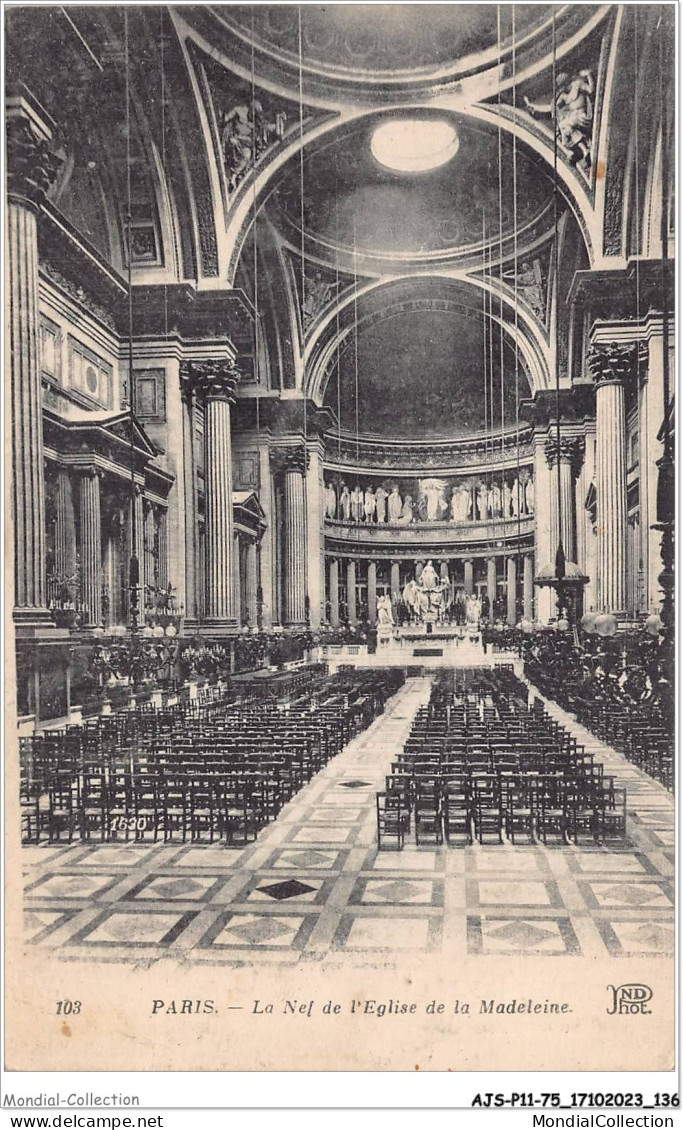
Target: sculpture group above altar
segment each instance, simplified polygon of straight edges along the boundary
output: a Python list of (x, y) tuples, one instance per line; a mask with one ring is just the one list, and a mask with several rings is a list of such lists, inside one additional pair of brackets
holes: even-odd
[(356, 482), (351, 488), (343, 479), (326, 481), (324, 493), (326, 519), (352, 524), (401, 526), (415, 523), (449, 522), (455, 524), (513, 519), (533, 515), (535, 503), (534, 480), (529, 470), (515, 476), (496, 478), (489, 476), (452, 482), (436, 477), (419, 479), (415, 483), (407, 482), (409, 490), (395, 482), (382, 481), (377, 484)]

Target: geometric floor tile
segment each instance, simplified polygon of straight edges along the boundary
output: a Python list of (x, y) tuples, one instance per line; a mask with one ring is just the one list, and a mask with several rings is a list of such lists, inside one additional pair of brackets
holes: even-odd
[(367, 781), (354, 779), (350, 781), (344, 781), (340, 783), (340, 787), (351, 789), (358, 789), (371, 787), (372, 783)]
[(318, 869), (333, 870), (338, 863), (339, 853), (335, 851), (331, 851), (309, 849), (309, 850), (282, 850), (276, 860), (268, 865), (276, 869)]
[(216, 933), (214, 928), (202, 942), (202, 946), (222, 947), (249, 947), (289, 949), (292, 945), (306, 920), (302, 917), (263, 915), (235, 915), (230, 916)]
[(387, 879), (366, 881), (360, 900), (361, 904), (374, 903), (399, 904), (432, 904), (434, 884), (429, 880), (401, 878), (397, 879), (387, 878)]
[(353, 833), (353, 830), (347, 827), (336, 827), (330, 823), (326, 825), (310, 825), (306, 827), (299, 828), (291, 838), (291, 842), (300, 843), (345, 843)]
[(42, 878), (33, 886), (27, 890), (28, 897), (53, 898), (86, 899), (93, 898), (121, 879), (122, 875), (58, 874), (51, 874)]
[(540, 857), (535, 851), (526, 852), (518, 848), (503, 848), (499, 851), (489, 850), (484, 852), (476, 851), (472, 857), (475, 862), (477, 872), (493, 872), (530, 873), (538, 875)]
[(74, 866), (91, 866), (95, 865), (99, 867), (132, 867), (142, 862), (146, 857), (151, 855), (152, 846), (140, 847), (126, 846), (122, 845), (99, 845), (83, 857), (74, 862)]
[[(284, 901), (293, 898), (301, 900), (302, 896), (309, 895), (315, 896), (322, 885), (319, 880), (317, 884), (303, 883), (296, 879), (291, 879), (274, 883), (265, 880), (253, 891), (251, 897), (255, 897), (261, 901), (267, 901), (271, 900)], [(305, 901), (312, 901), (310, 898)]]
[(183, 867), (214, 870), (234, 867), (240, 860), (246, 849), (239, 849), (212, 846), (214, 847), (200, 847), (183, 849), (182, 853), (173, 859), (173, 867)]
[(166, 945), (177, 938), (195, 914), (160, 913), (148, 910), (143, 913), (129, 911), (114, 910), (107, 912), (104, 918), (79, 931), (70, 941), (70, 943), (132, 946), (147, 945)]
[(311, 823), (328, 823), (332, 820), (336, 823), (351, 824), (359, 820), (366, 811), (364, 807), (349, 807), (335, 806), (333, 817), (331, 815), (328, 808), (324, 806), (312, 809), (308, 818)]
[(150, 876), (126, 896), (128, 899), (143, 900), (165, 900), (184, 899), (191, 900), (204, 899), (211, 888), (223, 882), (221, 878), (214, 875), (200, 876), (178, 875), (180, 876)]
[(553, 905), (546, 884), (539, 882), (479, 880), (478, 884), (480, 905), (505, 905), (518, 907), (527, 906), (548, 906)]
[(612, 881), (598, 882), (592, 881), (584, 885), (591, 890), (598, 905), (606, 908), (621, 907), (646, 908), (657, 908), (670, 909), (672, 902), (660, 886), (652, 882), (641, 882), (637, 883), (619, 882)]
[(404, 849), (400, 852), (391, 852), (387, 851), (379, 852), (370, 866), (373, 871), (410, 872), (429, 872), (433, 873), (438, 859), (437, 851), (429, 851), (412, 852)]
[(650, 954), (673, 955), (674, 951), (675, 933), (673, 927), (665, 924), (645, 922), (617, 922), (611, 920), (608, 924), (615, 935), (623, 952), (629, 954)]
[(488, 954), (542, 955), (555, 955), (579, 952), (578, 942), (568, 921), (545, 918), (525, 919), (521, 918), (507, 919), (500, 917), (473, 918), (468, 919), (468, 933), (471, 952)]
[(335, 939), (334, 947), (349, 950), (385, 949), (389, 951), (400, 950), (424, 950), (428, 948), (431, 924), (429, 918), (403, 918), (392, 916), (390, 917), (356, 917), (349, 923), (343, 923)]
[(60, 922), (65, 919), (66, 915), (61, 910), (53, 910), (41, 909), (31, 910), (25, 911), (23, 918), (23, 930), (26, 940), (33, 940), (46, 931), (52, 929)]
[(598, 851), (592, 852), (571, 853), (568, 857), (569, 866), (576, 865), (577, 870), (584, 872), (630, 872), (642, 875), (649, 872), (642, 860), (638, 855), (627, 853), (612, 853)]

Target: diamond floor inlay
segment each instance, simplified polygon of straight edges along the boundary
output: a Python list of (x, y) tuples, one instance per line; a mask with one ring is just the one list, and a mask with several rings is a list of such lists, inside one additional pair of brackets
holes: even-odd
[(184, 964), (196, 959), (231, 965), (319, 960), (384, 967), (395, 953), (426, 954), (448, 948), (454, 959), (509, 957), (671, 957), (674, 942), (672, 868), (675, 805), (664, 789), (587, 732), (552, 702), (547, 709), (629, 790), (626, 842), (610, 846), (512, 845), (417, 847), (410, 837), (402, 851), (376, 849), (375, 797), (408, 735), (417, 710), (428, 702), (431, 679), (411, 676), (370, 728), (358, 736), (293, 798), (254, 843), (232, 849), (216, 844), (75, 845), (26, 847), (21, 854), (26, 877), (25, 941), (69, 960), (154, 961), (181, 953)]

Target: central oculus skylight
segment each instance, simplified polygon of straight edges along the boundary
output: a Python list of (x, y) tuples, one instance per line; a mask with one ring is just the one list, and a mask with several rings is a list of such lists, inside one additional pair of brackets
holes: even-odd
[(384, 166), (395, 171), (413, 173), (426, 171), (439, 167), (451, 159), (458, 151), (459, 141), (457, 131), (451, 123), (444, 120), (406, 118), (387, 121), (377, 126), (371, 137), (371, 150), (376, 160)]

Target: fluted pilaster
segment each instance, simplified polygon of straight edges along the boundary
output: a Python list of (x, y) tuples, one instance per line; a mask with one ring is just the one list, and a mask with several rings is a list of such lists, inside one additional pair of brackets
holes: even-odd
[[(560, 535), (565, 555), (565, 559), (576, 561), (576, 531), (575, 472), (580, 465), (583, 458), (585, 443), (583, 437), (572, 437), (562, 436), (558, 445), (556, 437), (549, 438), (546, 444), (546, 456), (552, 472), (551, 478), (551, 534), (556, 549)], [(557, 503), (558, 478), (557, 473), (558, 453), (559, 455), (559, 507)]]
[(490, 612), (491, 616), (493, 612), (493, 602), (496, 597), (497, 579), (496, 558), (489, 558), (487, 562), (487, 594), (491, 605)]
[(84, 627), (100, 627), (102, 618), (101, 521), (100, 476), (92, 467), (80, 475), (79, 490), (80, 544), (82, 591), (82, 598), (85, 610)]
[(250, 627), (256, 627), (258, 619), (258, 552), (256, 540), (252, 540), (247, 543), (245, 555), (245, 600), (246, 620)]
[(400, 599), (400, 561), (391, 560), (390, 579), (391, 599), (393, 605)]
[(339, 611), (339, 563), (337, 559), (332, 559), (329, 564), (329, 589), (330, 611), (330, 623), (332, 627), (338, 627), (340, 622)]
[(348, 616), (349, 624), (353, 625), (357, 624), (356, 576), (356, 561), (352, 559), (347, 562), (347, 598)]
[(626, 482), (625, 382), (637, 368), (637, 344), (620, 345), (611, 343), (594, 347), (589, 357), (589, 366), (596, 382), (596, 427), (595, 482), (597, 505), (597, 606), (600, 611), (622, 612), (626, 605), (626, 527), (627, 507)]
[(507, 558), (507, 624), (513, 627), (516, 623), (516, 600), (517, 578), (517, 563), (514, 555)]
[(471, 595), (474, 591), (474, 578), (473, 563), (472, 559), (466, 559), (464, 562), (464, 590), (466, 595)]
[(158, 514), (158, 577), (159, 587), (163, 589), (168, 589), (169, 583), (168, 554), (168, 514), (167, 510), (162, 508)]
[(374, 625), (377, 620), (377, 569), (376, 562), (370, 560), (367, 567), (367, 588), (368, 612), (369, 622)]
[(8, 200), (7, 217), (8, 293), (8, 326), (10, 377), (10, 416), (12, 455), (11, 508), (14, 543), (14, 595), (15, 619), (27, 624), (49, 622), (46, 606), (45, 543), (45, 495), (43, 470), (42, 400), (38, 313), (38, 265), (37, 210), (57, 171), (57, 163), (49, 148), (52, 133), (46, 122), (24, 99), (8, 98), (6, 139)]
[(524, 618), (528, 620), (533, 620), (534, 567), (533, 556), (530, 554), (526, 554), (523, 560), (523, 608)]
[(284, 535), (283, 539), (284, 589), (284, 620), (287, 625), (300, 625), (305, 623), (307, 618), (306, 597), (307, 556), (306, 539), (306, 503), (305, 476), (308, 465), (307, 451), (301, 446), (273, 452), (274, 466), (284, 474)]
[(239, 565), (234, 561), (232, 495), (231, 408), (240, 373), (233, 364), (227, 360), (187, 361), (180, 370), (190, 382), (196, 395), (204, 401), (205, 467), (205, 528), (206, 620), (216, 627), (229, 626), (236, 624), (235, 589), (235, 575)]
[(67, 468), (59, 467), (57, 475), (57, 509), (55, 531), (55, 570), (60, 579), (73, 576), (75, 569), (75, 523), (73, 493), (71, 479)]

